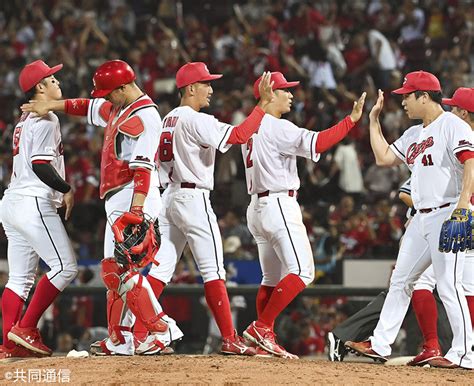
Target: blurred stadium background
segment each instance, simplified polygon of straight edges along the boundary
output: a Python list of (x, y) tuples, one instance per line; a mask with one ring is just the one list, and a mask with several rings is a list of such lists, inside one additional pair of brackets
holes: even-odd
[[(9, 0), (0, 3), (0, 190), (7, 188), (11, 171), (11, 136), (23, 97), (18, 85), (18, 73), (26, 63), (41, 58), (51, 65), (63, 63), (64, 67), (58, 76), (65, 97), (88, 97), (92, 87), (92, 76), (96, 67), (106, 60), (120, 58), (130, 63), (137, 73), (139, 85), (157, 102), (162, 117), (179, 102), (173, 79), (176, 71), (186, 61), (205, 61), (213, 72), (224, 73), (224, 78), (214, 83), (214, 95), (208, 112), (226, 122), (239, 123), (253, 107), (252, 84), (264, 70), (282, 71), (289, 80), (299, 80), (303, 83), (294, 92), (293, 111), (286, 117), (299, 126), (322, 131), (350, 112), (353, 100), (363, 92), (367, 92), (366, 108), (373, 106), (378, 88), (387, 91), (383, 117), (383, 130), (390, 143), (411, 125), (399, 104), (388, 92), (400, 85), (406, 72), (423, 69), (434, 73), (440, 78), (445, 96), (451, 96), (456, 87), (474, 87), (472, 38), (474, 31), (474, 2), (469, 0), (307, 0), (242, 0), (184, 1), (126, 0)], [(317, 276), (314, 285), (291, 305), (278, 322), (279, 338), (290, 351), (300, 355), (323, 353), (325, 334), (387, 285), (403, 230), (406, 209), (398, 198), (398, 188), (409, 176), (406, 167), (383, 169), (375, 165), (368, 138), (368, 118), (366, 114), (346, 140), (324, 155), (318, 164), (300, 159), (299, 170), (302, 185), (299, 194), (307, 230), (313, 246)], [(45, 341), (59, 352), (73, 348), (87, 349), (90, 341), (102, 335), (106, 324), (105, 299), (98, 272), (102, 251), (105, 214), (97, 192), (102, 131), (79, 119), (70, 119), (63, 115), (61, 119), (68, 181), (74, 186), (76, 205), (67, 227), (75, 248), (81, 269), (71, 289), (61, 296), (42, 321)], [(245, 212), (248, 201), (240, 149), (236, 147), (218, 159), (215, 173), (216, 183), (211, 198), (221, 227), (234, 307), (240, 328), (252, 319), (255, 311), (254, 297), (260, 274), (255, 244), (246, 226)], [(191, 285), (200, 282), (190, 255), (186, 251), (163, 303), (165, 310), (176, 319), (187, 335), (177, 352), (202, 352), (208, 332), (208, 319), (200, 290)], [(0, 286), (7, 281), (6, 238), (0, 228)], [(416, 351), (417, 339), (404, 339), (404, 333), (413, 325), (408, 322), (397, 343), (398, 352), (406, 354)]]

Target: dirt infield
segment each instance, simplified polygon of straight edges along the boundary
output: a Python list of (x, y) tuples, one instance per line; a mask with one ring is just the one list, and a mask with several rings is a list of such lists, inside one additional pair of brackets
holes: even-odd
[[(22, 360), (6, 363), (0, 363), (0, 384), (10, 384), (15, 383), (22, 383), (35, 373), (38, 381), (38, 373), (46, 377), (46, 372), (56, 372), (56, 383), (87, 384), (218, 384), (228, 385), (251, 384), (362, 384), (444, 384), (452, 381), (458, 384), (474, 384), (474, 371), (421, 368), (412, 368), (404, 366), (385, 366), (380, 364), (355, 362), (331, 363), (321, 359), (288, 360), (268, 358), (253, 358), (209, 356), (173, 355), (175, 356), (131, 357), (92, 357), (84, 359), (57, 357), (44, 359)], [(45, 383), (45, 379), (40, 379), (40, 383)], [(26, 378), (18, 380), (19, 375)]]

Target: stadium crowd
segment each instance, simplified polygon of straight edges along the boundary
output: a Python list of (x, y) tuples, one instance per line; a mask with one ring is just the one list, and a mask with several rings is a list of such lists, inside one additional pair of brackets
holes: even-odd
[[(162, 117), (179, 102), (173, 79), (177, 69), (186, 61), (204, 61), (213, 72), (223, 73), (225, 78), (216, 82), (209, 112), (225, 122), (240, 123), (255, 105), (251, 85), (264, 70), (282, 71), (288, 80), (301, 80), (301, 86), (295, 89), (292, 112), (287, 117), (297, 125), (313, 130), (324, 130), (349, 113), (356, 97), (366, 90), (368, 109), (373, 105), (378, 88), (388, 91), (400, 86), (405, 72), (422, 69), (434, 73), (441, 79), (444, 94), (450, 96), (456, 87), (474, 87), (472, 40), (474, 32), (474, 2), (461, 0), (363, 0), (345, 1), (323, 0), (156, 1), (94, 0), (10, 0), (0, 7), (0, 104), (0, 187), (3, 192), (9, 182), (11, 170), (11, 138), (23, 96), (17, 85), (19, 71), (28, 62), (41, 58), (51, 65), (64, 63), (59, 78), (65, 97), (89, 97), (94, 70), (106, 60), (120, 58), (131, 64), (137, 74), (138, 82), (157, 103)], [(375, 165), (368, 137), (368, 118), (366, 113), (346, 140), (315, 163), (300, 160), (301, 187), (298, 200), (303, 208), (305, 223), (313, 245), (318, 283), (341, 283), (341, 260), (363, 258), (394, 258), (402, 235), (406, 209), (398, 199), (397, 188), (410, 176), (405, 168), (380, 168)], [(67, 227), (81, 265), (98, 263), (102, 257), (104, 226), (103, 202), (98, 197), (99, 166), (102, 132), (84, 121), (61, 115), (68, 183), (74, 187), (76, 205)], [(251, 260), (256, 258), (256, 247), (246, 226), (245, 211), (249, 199), (245, 189), (243, 164), (240, 149), (235, 147), (217, 159), (214, 191), (211, 198), (222, 230), (226, 260)], [(397, 99), (387, 91), (382, 127), (389, 141), (399, 137), (410, 124)], [(333, 320), (315, 324), (307, 318), (301, 318), (305, 335), (294, 339), (295, 351), (301, 353), (323, 347), (317, 337), (324, 325), (333, 325)], [(0, 259), (6, 259), (6, 238), (1, 230)], [(90, 310), (87, 299), (76, 299), (76, 308)], [(91, 281), (86, 278), (76, 279), (77, 283)], [(330, 318), (328, 311), (323, 318)]]

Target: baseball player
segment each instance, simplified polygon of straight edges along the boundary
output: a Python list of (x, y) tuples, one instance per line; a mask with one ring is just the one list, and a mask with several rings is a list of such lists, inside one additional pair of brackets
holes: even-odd
[[(104, 63), (96, 71), (93, 78), (94, 88), (91, 94), (94, 99), (71, 99), (41, 103), (31, 103), (21, 107), (26, 111), (34, 111), (40, 115), (49, 110), (62, 111), (72, 115), (87, 116), (88, 124), (105, 127), (101, 164), (100, 196), (105, 199), (105, 208), (108, 220), (104, 241), (104, 257), (101, 269), (102, 277), (107, 288), (107, 309), (109, 336), (106, 340), (94, 343), (91, 347), (92, 353), (98, 355), (115, 355), (152, 354), (161, 352), (171, 341), (182, 338), (182, 333), (171, 318), (165, 316), (146, 278), (137, 271), (118, 263), (114, 256), (114, 243), (128, 224), (141, 224), (144, 214), (155, 219), (161, 206), (158, 178), (155, 161), (161, 130), (161, 119), (156, 106), (150, 98), (142, 92), (135, 82), (135, 73), (128, 64), (120, 60), (113, 60)], [(142, 342), (135, 342), (131, 329), (136, 318), (140, 319), (151, 334)], [(114, 223), (115, 233), (110, 225)]]
[[(247, 211), (247, 220), (249, 228), (257, 243), (263, 278), (257, 297), (257, 320), (251, 323), (244, 333), (244, 337), (254, 342), (262, 349), (274, 355), (285, 358), (298, 359), (295, 355), (289, 353), (276, 342), (273, 326), (275, 319), (286, 307), (314, 278), (314, 268), (312, 250), (302, 220), (301, 210), (296, 200), (300, 182), (297, 171), (297, 156), (308, 158), (315, 162), (319, 160), (320, 154), (342, 140), (361, 117), (366, 94), (364, 93), (354, 105), (351, 114), (335, 126), (321, 132), (311, 131), (296, 126), (280, 116), (290, 111), (293, 97), (289, 89), (297, 86), (299, 82), (288, 82), (281, 72), (272, 72), (271, 76), (275, 97), (271, 103), (258, 131), (241, 147), (245, 167), (248, 192), (251, 196), (251, 201)], [(254, 95), (258, 100), (261, 96), (259, 90), (262, 77), (254, 83)]]
[(473, 368), (472, 331), (468, 307), (462, 286), (462, 280), (465, 252), (440, 252), (438, 248), (441, 226), (455, 208), (468, 210), (472, 191), (472, 177), (474, 170), (474, 137), (470, 126), (454, 114), (443, 111), (441, 104), (441, 89), (439, 81), (432, 73), (417, 71), (406, 75), (403, 86), (393, 92), (403, 96), (402, 104), (410, 119), (421, 119), (424, 123), (410, 127), (392, 146), (387, 143), (381, 131), (379, 117), (383, 104), (383, 92), (379, 91), (378, 99), (370, 113), (370, 138), (377, 164), (383, 166), (394, 166), (405, 162), (411, 171), (412, 201), (417, 212), (408, 226), (402, 240), (395, 269), (392, 274), (389, 290), (378, 323), (370, 340), (363, 342), (346, 342), (346, 347), (354, 352), (382, 361), (391, 353), (390, 345), (395, 339), (407, 310), (416, 280), (432, 263), (439, 294), (446, 310), (453, 333), (452, 347), (443, 358), (436, 358), (427, 362), (434, 367), (452, 367)]
[(210, 82), (223, 76), (219, 74), (211, 74), (203, 62), (192, 62), (181, 66), (176, 75), (176, 84), (181, 96), (181, 104), (170, 112), (163, 120), (163, 132), (160, 139), (159, 153), (160, 181), (163, 186), (167, 186), (163, 196), (163, 208), (159, 217), (160, 228), (162, 233), (162, 243), (156, 258), (160, 264), (151, 268), (148, 277), (158, 299), (164, 287), (170, 280), (185, 246), (188, 242), (204, 282), (205, 297), (210, 310), (216, 321), (222, 337), (221, 353), (239, 355), (255, 355), (255, 349), (247, 346), (234, 329), (228, 295), (226, 290), (221, 237), (216, 217), (211, 206), (209, 196), (214, 184), (213, 177), (216, 151), (226, 152), (232, 144), (243, 144), (257, 130), (264, 115), (264, 110), (273, 97), (269, 74), (264, 75), (265, 81), (261, 84), (262, 101), (240, 125), (234, 127), (228, 124), (220, 122), (213, 116), (200, 112), (202, 108), (208, 107), (213, 90)]
[[(55, 114), (49, 113), (42, 117), (36, 117), (29, 113), (23, 113), (14, 130), (13, 137), (13, 170), (10, 184), (4, 195), (1, 215), (4, 229), (8, 239), (8, 254), (9, 278), (2, 296), (3, 346), (0, 352), (0, 358), (47, 356), (52, 355), (52, 350), (43, 343), (37, 325), (39, 319), (61, 291), (75, 278), (78, 270), (72, 247), (57, 210), (61, 205), (66, 207), (65, 219), (69, 218), (74, 202), (71, 187), (65, 180), (64, 161), (59, 120)], [(19, 75), (19, 84), (26, 97), (37, 101), (46, 100), (59, 100), (62, 95), (59, 82), (53, 75), (62, 68), (62, 63), (51, 68), (40, 59), (25, 66)], [(40, 279), (25, 313), (21, 318), (24, 303), (35, 281), (35, 275), (40, 257), (50, 267), (50, 271)]]
[[(343, 361), (347, 351), (343, 344), (348, 341), (359, 341), (369, 338), (377, 324), (388, 291), (384, 290), (369, 304), (337, 326), (333, 331), (328, 332), (327, 337), (328, 357), (330, 361)], [(426, 271), (425, 271), (416, 284), (412, 299), (412, 310), (418, 307), (417, 312), (413, 317), (410, 311), (405, 319), (405, 323), (407, 323), (407, 330), (410, 329), (411, 323), (418, 316), (422, 306), (424, 306), (423, 312), (430, 310), (430, 313), (424, 318), (426, 322), (429, 318), (436, 323), (437, 318), (439, 327), (431, 322), (428, 328), (434, 329), (434, 335), (436, 335), (436, 347), (441, 346), (442, 351), (447, 352), (451, 346), (452, 334), (448, 319), (441, 300), (438, 295), (429, 293), (430, 297), (418, 298), (419, 291), (416, 290), (418, 283), (422, 281)], [(399, 188), (399, 197), (409, 208), (407, 214), (408, 221), (405, 226), (406, 227), (413, 216), (417, 212), (413, 208), (413, 203), (411, 197), (411, 185), (409, 179)], [(425, 341), (425, 346), (430, 339), (430, 332), (424, 330), (421, 320), (420, 325)], [(418, 342), (415, 336), (410, 335), (409, 343), (411, 347), (418, 349)], [(440, 355), (437, 351), (435, 354), (424, 358), (424, 363)], [(421, 365), (420, 360), (408, 362), (409, 365)], [(438, 338), (437, 330), (442, 331)], [(439, 311), (439, 317), (435, 318)], [(436, 301), (431, 305), (432, 300)], [(410, 351), (409, 346), (406, 351)]]
[[(421, 276), (415, 285), (412, 300), (412, 304), (421, 330), (423, 334), (424, 340), (423, 351), (407, 364), (415, 366), (423, 365), (433, 359), (442, 357), (442, 353), (439, 346), (439, 342), (437, 330), (437, 310), (435, 300), (432, 293), (436, 285), (436, 278), (433, 267), (431, 265)], [(468, 88), (458, 88), (451, 99), (442, 99), (443, 104), (453, 106), (452, 113), (465, 121), (474, 130), (474, 89)], [(462, 279), (462, 284), (465, 294), (471, 319), (471, 324), (474, 320), (474, 252), (470, 249), (466, 254)], [(472, 207), (472, 197), (471, 199), (471, 209)]]

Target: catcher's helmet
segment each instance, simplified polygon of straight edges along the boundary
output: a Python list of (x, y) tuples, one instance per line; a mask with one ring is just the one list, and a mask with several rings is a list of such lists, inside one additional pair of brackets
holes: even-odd
[(121, 60), (112, 60), (104, 63), (97, 69), (93, 77), (94, 89), (91, 93), (91, 97), (104, 97), (114, 90), (135, 80), (136, 78), (134, 71), (127, 63)]
[(115, 241), (115, 248), (114, 253), (115, 257), (120, 264), (129, 265), (140, 268), (145, 266), (152, 262), (160, 246), (160, 236), (157, 221), (153, 222), (147, 218), (142, 223), (138, 225), (131, 224), (126, 226), (123, 232), (124, 240), (123, 242), (119, 242)]

